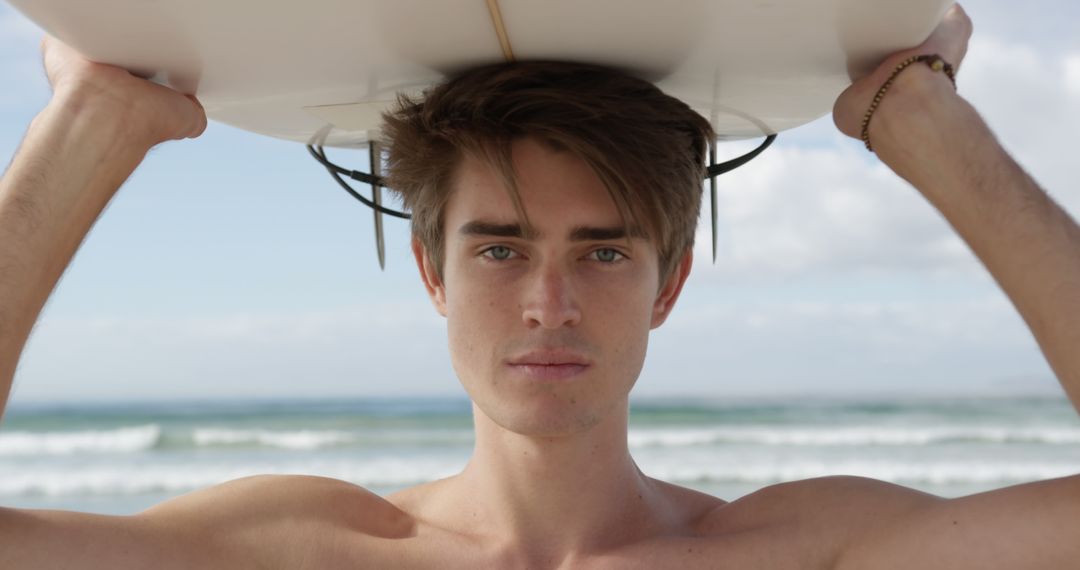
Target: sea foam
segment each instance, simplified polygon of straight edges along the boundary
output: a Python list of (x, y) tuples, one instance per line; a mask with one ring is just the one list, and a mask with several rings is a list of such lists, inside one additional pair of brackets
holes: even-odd
[(95, 454), (136, 453), (155, 448), (161, 437), (161, 428), (157, 423), (109, 430), (96, 430), (53, 432), (0, 432), (0, 456), (69, 455), (86, 453)]
[(237, 445), (254, 445), (286, 449), (307, 450), (316, 449), (354, 442), (357, 438), (353, 433), (341, 431), (300, 430), (296, 431), (246, 430), (205, 428), (195, 430), (191, 437), (197, 446), (203, 447)]

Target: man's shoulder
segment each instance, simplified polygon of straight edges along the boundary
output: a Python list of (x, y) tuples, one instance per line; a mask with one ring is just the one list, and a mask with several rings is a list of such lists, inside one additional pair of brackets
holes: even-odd
[(243, 557), (267, 558), (266, 567), (289, 566), (288, 560), (312, 561), (336, 550), (329, 547), (347, 536), (351, 544), (362, 545), (366, 538), (377, 539), (403, 538), (412, 534), (414, 523), (412, 517), (377, 495), (361, 487), (345, 481), (323, 477), (300, 475), (260, 475), (235, 480), (166, 501), (138, 515), (159, 528), (198, 540), (213, 540), (217, 547)]
[(357, 485), (341, 480), (324, 477), (304, 475), (258, 475), (234, 480), (182, 496), (160, 504), (144, 512), (144, 516), (162, 518), (177, 518), (192, 514), (214, 513), (220, 522), (242, 528), (257, 524), (277, 523), (330, 525), (378, 535), (393, 534), (397, 529), (405, 533), (411, 524), (411, 517), (381, 497)]
[[(859, 476), (837, 475), (781, 483), (769, 486), (712, 509), (702, 521), (701, 533), (724, 542), (735, 536), (745, 539), (752, 535), (759, 536), (760, 545), (784, 545), (785, 550), (803, 562), (803, 567), (831, 568), (840, 554), (864, 532), (896, 517), (939, 500), (936, 496), (884, 481)], [(806, 565), (806, 560), (816, 560), (818, 564)]]
[(0, 509), (0, 568), (125, 568), (129, 567), (178, 568), (245, 568), (354, 567), (371, 562), (368, 545), (411, 535), (411, 518), (372, 493), (349, 483), (318, 477), (284, 476), (262, 476), (241, 479), (178, 497), (134, 515), (122, 516), (47, 510)]
[(934, 501), (941, 498), (914, 489), (881, 480), (851, 475), (834, 475), (779, 483), (765, 487), (730, 502), (722, 504), (709, 513), (708, 520), (715, 522), (752, 520), (756, 522), (773, 521), (803, 521), (845, 513), (850, 519), (868, 511), (882, 513), (881, 509), (891, 510), (904, 509)]

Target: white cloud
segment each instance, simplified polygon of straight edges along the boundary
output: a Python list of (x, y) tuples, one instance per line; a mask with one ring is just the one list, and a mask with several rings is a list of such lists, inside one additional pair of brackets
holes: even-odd
[[(723, 180), (719, 194), (720, 238), (718, 263), (701, 271), (728, 282), (735, 279), (787, 278), (814, 272), (841, 272), (870, 273), (900, 271), (971, 273), (977, 267), (970, 253), (941, 218), (913, 188), (879, 164), (869, 162), (854, 145), (817, 148), (777, 147), (746, 169), (734, 172)], [(708, 220), (703, 220), (697, 238), (696, 256), (703, 260), (711, 257), (711, 235)]]
[(1065, 57), (1063, 65), (1065, 84), (1070, 92), (1074, 95), (1080, 95), (1080, 53), (1074, 53)]
[(1076, 148), (1075, 138), (1080, 130), (1080, 98), (1074, 88), (1078, 56), (1074, 53), (1048, 51), (1033, 43), (1008, 43), (992, 37), (976, 36), (972, 41), (966, 64), (959, 78), (962, 93), (969, 98), (986, 120), (1001, 142), (1040, 184), (1074, 216), (1080, 214), (1080, 166), (1069, 149)]

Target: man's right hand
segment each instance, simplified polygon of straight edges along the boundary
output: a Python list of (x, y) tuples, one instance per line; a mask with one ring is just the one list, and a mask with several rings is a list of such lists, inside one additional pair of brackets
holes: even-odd
[(203, 107), (193, 95), (186, 95), (164, 86), (145, 80), (117, 67), (93, 62), (87, 59), (73, 49), (54, 38), (46, 35), (41, 44), (46, 72), (56, 100), (80, 106), (90, 104), (99, 105), (115, 113), (118, 124), (122, 124), (135, 140), (142, 141), (149, 147), (164, 141), (198, 137), (205, 129), (207, 121)]

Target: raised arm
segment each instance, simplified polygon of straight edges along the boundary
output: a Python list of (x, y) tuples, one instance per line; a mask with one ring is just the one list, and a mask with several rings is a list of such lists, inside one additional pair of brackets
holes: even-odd
[[(1080, 300), (1080, 228), (1005, 151), (973, 107), (957, 94), (943, 72), (934, 72), (926, 65), (916, 64), (900, 73), (884, 97), (870, 125), (869, 136), (880, 159), (922, 193), (943, 215), (984, 264), (1021, 314), (1075, 407), (1080, 410)], [(846, 133), (858, 137), (863, 112), (869, 107), (872, 97), (899, 60), (914, 54), (936, 53), (958, 65), (964, 56), (972, 25), (963, 10), (957, 5), (927, 44), (891, 59), (873, 76), (857, 83), (838, 100), (835, 116), (838, 126)]]
[[(89, 62), (66, 46), (48, 38), (42, 43), (45, 65), (55, 96), (33, 121), (22, 144), (0, 182), (0, 415), (6, 404), (20, 354), (41, 309), (83, 239), (108, 202), (154, 144), (167, 140), (199, 135), (205, 129), (205, 115), (195, 100), (117, 69)], [(140, 548), (163, 534), (152, 517), (118, 517), (54, 511), (24, 511), (0, 508), (0, 568), (46, 568), (73, 567), (92, 568), (147, 567), (155, 563), (149, 548)], [(167, 552), (158, 539), (158, 555)]]
[(45, 66), (55, 94), (44, 110), (34, 119), (19, 150), (0, 182), (0, 416), (5, 408), (17, 365), (26, 340), (46, 301), (79, 245), (109, 201), (152, 146), (166, 140), (198, 136), (206, 127), (205, 113), (195, 99), (133, 76), (120, 69), (90, 62), (59, 42), (47, 38), (42, 43)]
[[(869, 126), (870, 141), (881, 160), (915, 187), (940, 212), (977, 255), (1022, 315), (1075, 407), (1080, 408), (1080, 248), (1080, 228), (1005, 151), (972, 106), (959, 96), (946, 76), (921, 63), (904, 70), (885, 94)], [(1076, 567), (1080, 554), (1080, 475), (1005, 488), (946, 501), (875, 486), (862, 500), (889, 507), (876, 510), (854, 534), (839, 559), (838, 568), (1049, 569)], [(877, 91), (899, 63), (913, 55), (936, 53), (957, 66), (963, 58), (972, 27), (964, 11), (956, 6), (926, 44), (890, 59), (872, 76), (856, 83), (838, 100), (834, 116), (843, 133), (859, 137), (863, 115)]]

